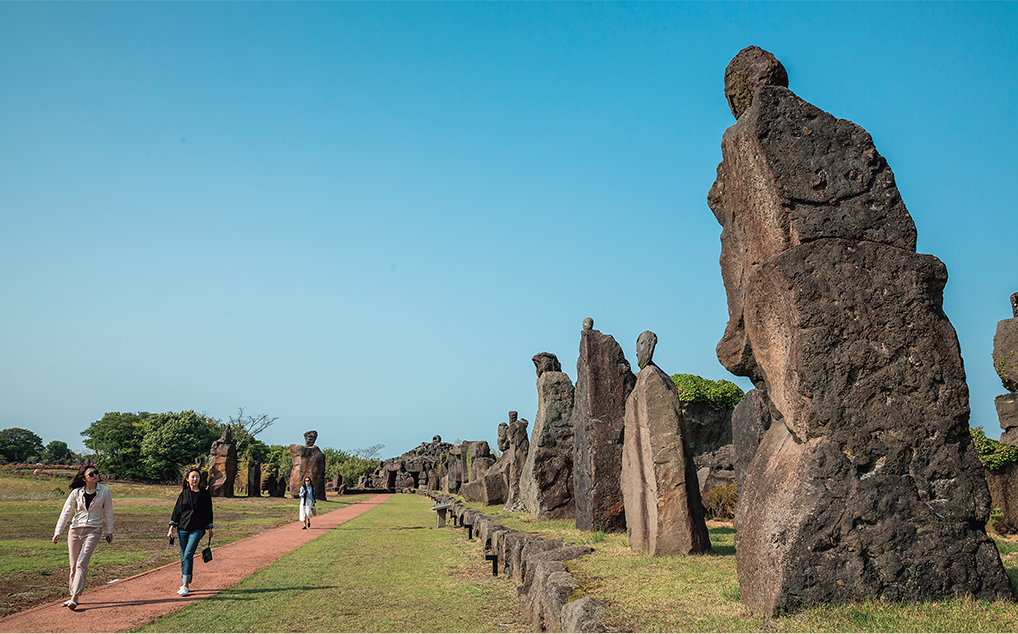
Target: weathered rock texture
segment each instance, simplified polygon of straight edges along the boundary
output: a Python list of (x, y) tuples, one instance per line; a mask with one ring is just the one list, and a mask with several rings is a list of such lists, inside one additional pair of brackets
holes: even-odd
[(699, 488), (701, 495), (719, 486), (723, 486), (735, 480), (734, 462), (735, 458), (732, 433), (732, 419), (733, 409), (714, 410), (707, 402), (692, 402), (680, 401), (680, 409), (684, 439), (689, 447), (696, 471)]
[(1000, 426), (1003, 431), (1000, 437), (1000, 441), (1005, 443), (1018, 445), (1018, 393), (1011, 393), (997, 396), (995, 400), (995, 406), (998, 416)]
[(994, 344), (992, 356), (995, 368), (1001, 380), (1003, 387), (1010, 392), (1018, 392), (1018, 317), (1002, 320), (998, 322), (994, 340)]
[(1012, 534), (1018, 532), (1018, 464), (1012, 463), (999, 470), (986, 470), (985, 475), (992, 502), (992, 508), (1001, 512), (994, 520), (993, 530), (1003, 534)]
[(317, 438), (317, 431), (305, 432), (305, 445), (291, 444), (289, 448), (293, 463), (287, 487), (289, 492), (293, 498), (298, 498), (300, 489), (305, 477), (310, 477), (315, 491), (315, 499), (326, 500), (325, 471), (325, 457), (322, 451), (314, 444)]
[(1018, 444), (1018, 293), (1011, 295), (1011, 302), (1014, 318), (999, 321), (994, 339), (994, 346), (992, 354), (994, 365), (1003, 385), (1010, 393), (998, 396), (995, 403), (1001, 429), (1004, 430), (999, 441), (1011, 444)]
[[(359, 488), (392, 490), (398, 487), (403, 487), (409, 477), (417, 488), (426, 488), (436, 490), (443, 488), (441, 482), (447, 474), (447, 465), (451, 459), (450, 453), (454, 446), (441, 440), (441, 436), (435, 435), (430, 443), (423, 442), (417, 447), (399, 456), (381, 461), (379, 467), (373, 473), (363, 477), (358, 483)], [(456, 484), (458, 493), (458, 480)]]
[(771, 423), (771, 417), (769, 409), (769, 401), (758, 389), (749, 391), (732, 412), (732, 429), (735, 479), (739, 490), (743, 487), (748, 469), (754, 455)]
[(621, 483), (629, 542), (632, 549), (652, 556), (671, 553), (692, 554), (706, 552), (711, 547), (694, 464), (682, 430), (682, 416), (677, 389), (670, 377), (653, 363), (649, 354), (640, 354), (640, 362), (644, 365), (637, 378), (636, 384), (626, 401), (624, 443), (622, 458)]
[(572, 416), (574, 388), (568, 376), (561, 371), (561, 366), (555, 356), (549, 353), (540, 353), (533, 358), (537, 372), (538, 408), (530, 443), (530, 447), (520, 478), (520, 497), (528, 512), (536, 519), (562, 519), (575, 517), (575, 508), (573, 496), (573, 441)]
[(577, 377), (573, 415), (574, 445), (574, 488), (577, 529), (586, 531), (599, 530), (607, 532), (619, 532), (625, 530), (625, 511), (620, 482), (626, 399), (635, 385), (636, 378), (620, 347), (612, 336), (593, 330), (591, 321), (591, 328), (582, 330), (577, 370)]
[(261, 463), (252, 459), (248, 464), (248, 472), (247, 493), (248, 497), (261, 497), (261, 484), (262, 480), (261, 473)]
[[(917, 600), (950, 598), (960, 593), (988, 600), (1012, 596), (999, 554), (983, 528), (989, 513), (989, 493), (968, 430), (968, 392), (956, 334), (941, 308), (947, 268), (934, 256), (915, 254), (916, 229), (894, 184), (893, 174), (864, 129), (821, 111), (773, 81), (726, 76), (726, 83), (753, 85), (751, 101), (722, 139), (723, 160), (707, 201), (723, 228), (720, 264), (728, 298), (729, 323), (717, 349), (719, 361), (735, 374), (752, 378), (773, 417), (749, 466), (736, 511), (736, 551), (742, 604), (755, 614), (778, 614), (817, 604), (850, 602), (856, 599)], [(759, 50), (746, 49), (729, 66), (738, 69), (744, 57), (759, 57)]]
[(530, 444), (527, 428), (530, 423), (525, 419), (517, 419), (517, 411), (509, 412), (508, 438), (509, 448), (507, 453), (509, 460), (507, 467), (507, 495), (504, 510), (511, 512), (521, 512), (526, 511), (526, 507), (522, 499), (520, 489), (520, 482), (529, 452)]
[(236, 445), (233, 441), (231, 427), (227, 425), (221, 437), (212, 444), (210, 453), (209, 476), (208, 486), (210, 493), (213, 497), (233, 497), (238, 466)]

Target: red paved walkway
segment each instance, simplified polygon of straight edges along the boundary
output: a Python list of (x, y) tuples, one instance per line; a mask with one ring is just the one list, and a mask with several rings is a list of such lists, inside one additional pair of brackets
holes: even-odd
[(379, 505), (392, 496), (383, 494), (316, 517), (310, 530), (302, 530), (300, 523), (293, 523), (268, 532), (213, 549), (215, 559), (206, 565), (197, 554), (190, 594), (184, 598), (175, 594), (180, 585), (180, 563), (175, 562), (96, 589), (83, 593), (76, 611), (60, 606), (63, 600), (21, 612), (0, 620), (0, 632), (124, 632), (182, 608), (194, 601), (211, 596), (227, 588), (286, 554), (345, 522)]

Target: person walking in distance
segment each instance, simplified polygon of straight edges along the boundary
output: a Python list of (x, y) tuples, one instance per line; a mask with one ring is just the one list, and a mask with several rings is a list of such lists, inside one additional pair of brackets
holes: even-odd
[(306, 475), (299, 492), (300, 503), (299, 512), (299, 516), (300, 520), (304, 525), (302, 529), (310, 528), (311, 524), (312, 510), (315, 503), (315, 493), (311, 478)]
[(213, 536), (213, 513), (211, 496), (207, 488), (203, 487), (201, 481), (201, 472), (193, 466), (185, 472), (182, 490), (178, 497), (171, 516), (167, 537), (172, 539), (174, 526), (176, 527), (181, 557), (181, 572), (182, 584), (176, 593), (185, 597), (189, 592), (193, 574), (193, 559), (199, 544), (207, 529), (210, 540)]
[(105, 523), (105, 538), (109, 544), (112, 540), (114, 529), (114, 520), (111, 491), (108, 487), (98, 484), (99, 473), (95, 465), (86, 465), (79, 468), (70, 485), (71, 491), (64, 504), (51, 541), (56, 544), (62, 531), (70, 519), (70, 526), (67, 537), (70, 568), (69, 583), (70, 599), (62, 604), (72, 610), (76, 609), (81, 594), (85, 586), (90, 559), (102, 536), (102, 528)]

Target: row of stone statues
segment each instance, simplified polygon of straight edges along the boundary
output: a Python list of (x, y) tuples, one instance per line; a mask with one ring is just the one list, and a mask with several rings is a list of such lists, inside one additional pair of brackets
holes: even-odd
[[(813, 605), (868, 599), (923, 601), (967, 595), (988, 601), (1013, 596), (998, 551), (985, 532), (991, 498), (968, 429), (968, 393), (957, 336), (942, 308), (947, 269), (936, 257), (916, 253), (916, 228), (896, 187), (892, 171), (863, 128), (819, 110), (789, 91), (786, 69), (768, 52), (753, 46), (739, 52), (725, 71), (725, 93), (737, 122), (724, 133), (718, 174), (707, 202), (722, 228), (720, 261), (730, 318), (717, 350), (719, 361), (734, 374), (750, 378), (756, 386), (732, 413), (735, 471), (740, 487), (736, 518), (736, 556), (742, 604), (754, 614), (777, 615)], [(539, 407), (530, 438), (523, 419), (501, 426), (507, 510), (526, 510), (539, 519), (573, 517), (584, 528), (618, 528), (624, 519), (632, 547), (649, 553), (702, 552), (709, 546), (674, 384), (651, 362), (656, 336), (645, 332), (638, 342), (639, 376), (634, 378), (616, 343), (587, 324), (583, 328), (575, 389), (552, 354), (536, 355)], [(1014, 347), (1001, 344), (993, 359), (1010, 394), (998, 400), (998, 410), (1012, 417), (1018, 385)]]
[[(260, 462), (251, 460), (248, 464), (248, 480), (246, 489), (248, 497), (259, 497), (262, 491), (266, 491), (270, 497), (284, 497), (287, 493), (296, 498), (305, 476), (311, 477), (317, 499), (326, 500), (325, 471), (325, 458), (323, 453), (315, 444), (318, 434), (313, 430), (304, 433), (305, 444), (290, 444), (290, 452), (293, 466), (288, 476), (267, 474), (263, 480)], [(210, 458), (207, 476), (203, 470), (203, 477), (207, 477), (207, 482), (211, 495), (215, 497), (233, 497), (238, 469), (237, 444), (233, 441), (231, 426), (226, 426), (220, 438), (213, 442), (210, 451)], [(201, 470), (203, 458), (198, 458), (196, 465)]]

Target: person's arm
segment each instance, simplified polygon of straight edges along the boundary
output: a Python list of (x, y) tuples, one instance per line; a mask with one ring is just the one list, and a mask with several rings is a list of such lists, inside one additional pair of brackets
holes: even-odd
[(206, 489), (199, 498), (199, 503), (203, 508), (203, 515), (207, 520), (206, 530), (209, 532), (210, 538), (213, 534), (213, 507), (210, 492)]
[(75, 494), (78, 490), (72, 490), (64, 504), (56, 525), (55, 532), (52, 539), (52, 543), (57, 543), (59, 537), (71, 516), (76, 505), (75, 498)]
[(167, 534), (167, 537), (171, 537), (173, 529), (176, 527), (180, 518), (181, 508), (181, 500), (183, 496), (183, 493), (179, 494), (172, 512)]
[(112, 495), (110, 489), (107, 487), (103, 487), (103, 505), (104, 521), (106, 528), (106, 536), (108, 541), (112, 539), (114, 532), (114, 519), (112, 503)]

